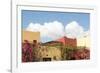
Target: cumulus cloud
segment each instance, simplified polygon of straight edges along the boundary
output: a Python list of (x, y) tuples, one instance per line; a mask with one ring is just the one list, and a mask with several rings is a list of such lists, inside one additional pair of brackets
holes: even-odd
[(47, 29), (44, 27), (45, 26), (38, 23), (30, 23), (26, 29), (27, 31), (40, 32), (41, 34), (41, 36), (47, 36), (48, 32), (47, 34)]
[(60, 36), (64, 36), (64, 28), (63, 24), (57, 21), (53, 21), (55, 22), (44, 23), (44, 26), (47, 30), (49, 36), (56, 39), (57, 38), (62, 37)]
[(62, 23), (57, 21), (52, 21), (54, 22), (47, 22), (49, 23), (45, 22), (44, 24), (34, 23), (30, 23), (28, 27), (25, 29), (28, 31), (40, 32), (40, 35), (42, 38), (47, 37), (52, 39), (56, 39), (61, 37), (64, 36), (64, 27)]
[(88, 31), (84, 31), (84, 29), (78, 22), (74, 21), (73, 21), (68, 24), (66, 24), (65, 28), (64, 26), (61, 22), (57, 21), (52, 21), (54, 22), (45, 22), (44, 24), (34, 23), (30, 23), (26, 29), (28, 31), (40, 32), (40, 34), (41, 38), (42, 38), (48, 41), (49, 40), (50, 42), (50, 39), (54, 40), (60, 38), (64, 36), (66, 36), (70, 38), (77, 38), (82, 37), (86, 35), (86, 37), (89, 33), (89, 29)]
[(84, 30), (82, 26), (81, 25), (80, 26), (78, 22), (74, 21), (70, 22), (70, 23), (66, 25), (65, 30), (66, 36), (72, 38), (77, 38), (82, 36), (84, 32)]

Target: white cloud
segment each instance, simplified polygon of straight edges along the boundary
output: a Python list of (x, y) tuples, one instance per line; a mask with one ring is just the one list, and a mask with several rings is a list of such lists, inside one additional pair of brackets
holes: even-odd
[(70, 23), (66, 25), (65, 30), (65, 35), (68, 37), (73, 38), (77, 38), (82, 37), (85, 33), (84, 29), (78, 22), (74, 21), (70, 22)]
[(30, 23), (28, 27), (25, 29), (28, 31), (32, 31), (36, 32), (39, 31), (42, 38), (43, 37), (47, 37), (45, 36), (52, 38), (52, 39), (56, 39), (61, 37), (64, 36), (64, 28), (63, 24), (57, 21), (52, 21), (54, 22), (48, 22), (47, 24), (47, 22), (42, 25), (43, 24), (35, 23)]
[(41, 24), (37, 23), (33, 24), (35, 23), (30, 23), (26, 29), (28, 31), (34, 31), (35, 32), (40, 31), (41, 27), (42, 28)]
[(63, 36), (64, 36), (64, 28), (63, 24), (57, 21), (53, 21), (55, 22), (44, 23), (44, 26), (47, 30), (49, 36), (55, 39), (60, 37)]
[[(71, 22), (65, 26), (65, 29), (64, 26), (61, 22), (57, 21), (52, 21), (54, 22), (45, 22), (44, 24), (34, 23), (30, 23), (26, 29), (28, 31), (32, 31), (36, 32), (39, 31), (40, 33), (40, 35), (43, 39), (46, 37), (51, 38), (53, 40), (60, 38), (64, 36), (66, 36), (70, 38), (77, 38), (85, 36), (89, 34), (89, 31), (84, 31), (84, 28), (81, 26), (80, 25), (78, 22), (74, 21)], [(51, 39), (44, 39), (46, 40), (47, 40), (47, 41)]]

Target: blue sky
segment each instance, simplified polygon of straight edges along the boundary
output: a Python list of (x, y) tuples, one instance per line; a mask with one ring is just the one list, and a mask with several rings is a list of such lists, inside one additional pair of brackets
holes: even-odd
[(64, 26), (71, 22), (72, 21), (76, 21), (85, 29), (83, 30), (88, 30), (89, 29), (90, 21), (90, 14), (88, 13), (80, 13), (76, 12), (78, 13), (72, 12), (52, 12), (48, 11), (50, 12), (46, 11), (38, 11), (26, 10), (22, 10), (22, 24), (23, 28), (22, 26), (23, 29), (27, 28), (27, 26), (31, 23), (41, 23), (39, 24), (43, 25), (43, 23), (48, 22), (56, 21), (55, 20), (60, 22), (63, 23)]

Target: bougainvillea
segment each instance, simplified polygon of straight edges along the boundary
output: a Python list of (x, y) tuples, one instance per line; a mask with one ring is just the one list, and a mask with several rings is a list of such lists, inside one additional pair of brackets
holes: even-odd
[(22, 62), (32, 62), (33, 60), (32, 51), (31, 44), (26, 40), (24, 40), (24, 43), (22, 45)]
[(66, 59), (69, 60), (77, 60), (90, 59), (90, 50), (85, 48), (80, 48), (82, 49), (69, 50), (67, 48)]

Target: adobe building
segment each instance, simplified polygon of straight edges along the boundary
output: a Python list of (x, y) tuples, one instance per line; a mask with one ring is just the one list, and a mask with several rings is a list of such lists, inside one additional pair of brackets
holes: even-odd
[(37, 40), (35, 41), (40, 42), (40, 32), (36, 32), (26, 31), (22, 31), (22, 42), (24, 42), (24, 40), (28, 40), (30, 42), (28, 43), (33, 43), (33, 40)]
[(91, 45), (90, 41), (91, 43), (90, 38), (90, 36), (86, 36), (84, 37), (78, 38), (77, 41), (77, 46), (81, 47), (85, 47), (90, 48), (90, 43)]
[(56, 41), (58, 41), (64, 43), (62, 44), (66, 46), (77, 47), (77, 40), (73, 38), (68, 38), (64, 36), (64, 37), (61, 38)]
[(63, 37), (59, 39), (54, 41), (50, 41), (45, 43), (40, 44), (43, 45), (41, 47), (36, 50), (38, 50), (37, 57), (38, 61), (58, 61), (62, 60), (62, 53), (61, 48), (62, 50), (61, 46), (66, 46), (77, 47), (77, 40), (75, 39), (64, 37)]
[(59, 45), (60, 46), (61, 45), (66, 46), (77, 47), (77, 40), (73, 38), (68, 38), (64, 36), (64, 37), (58, 39), (54, 41), (50, 41), (42, 44), (43, 45), (52, 45), (50, 46), (55, 45)]
[(37, 51), (38, 51), (37, 54), (37, 60), (40, 61), (58, 61), (62, 59), (61, 55), (61, 51), (60, 48), (59, 48), (52, 46), (47, 47), (49, 46), (41, 46), (41, 48), (38, 48)]
[[(65, 45), (74, 46), (76, 47), (77, 46), (77, 42), (76, 39), (66, 38), (68, 37), (63, 37), (57, 40), (44, 43), (39, 44), (40, 40), (40, 32), (34, 32), (26, 31), (22, 31), (22, 39), (24, 43), (24, 40), (28, 40), (30, 44), (31, 42), (34, 47), (33, 51), (34, 61), (38, 62), (39, 61), (58, 61), (62, 60), (62, 56), (61, 47), (59, 47), (61, 45)], [(37, 46), (35, 49), (36, 44)], [(52, 45), (56, 45), (57, 46), (54, 46)], [(59, 45), (58, 47), (57, 44), (58, 45)]]

